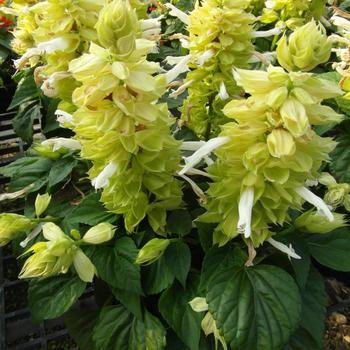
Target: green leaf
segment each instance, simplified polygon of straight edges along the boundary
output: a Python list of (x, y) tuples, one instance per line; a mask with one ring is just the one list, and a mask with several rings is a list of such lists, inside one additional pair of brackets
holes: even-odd
[(135, 262), (138, 251), (136, 246), (132, 239), (128, 237), (117, 238), (114, 248), (105, 246), (96, 247), (92, 256), (92, 260), (98, 272), (98, 276), (110, 285), (111, 287), (139, 294), (142, 294), (141, 284), (140, 269), (139, 265), (135, 264)]
[(36, 85), (33, 75), (32, 75), (30, 71), (29, 74), (21, 79), (17, 87), (16, 91), (9, 107), (8, 106), (8, 110), (14, 109), (14, 108), (19, 106), (29, 101), (31, 101), (39, 97), (40, 95), (40, 91)]
[(185, 210), (176, 210), (171, 212), (168, 219), (167, 224), (167, 228), (170, 233), (179, 235), (181, 237), (186, 235), (190, 233), (192, 229), (192, 220), (190, 214)]
[(213, 245), (213, 233), (216, 226), (215, 224), (211, 224), (199, 222), (196, 222), (196, 226), (198, 230), (199, 241), (200, 241), (202, 247), (205, 252), (209, 251)]
[(96, 225), (101, 222), (112, 222), (115, 220), (116, 216), (107, 212), (103, 206), (100, 201), (100, 193), (91, 193), (83, 199), (81, 203), (76, 207), (68, 214), (64, 220), (64, 224), (75, 224), (80, 223), (92, 226)]
[(340, 229), (327, 234), (319, 235), (312, 235), (308, 240), (308, 245), (312, 256), (321, 264), (330, 268), (340, 271), (349, 272), (350, 270), (350, 233), (348, 229), (344, 228), (345, 229)]
[(192, 299), (198, 296), (197, 291), (199, 280), (198, 275), (191, 274), (186, 289), (183, 289), (176, 281), (172, 286), (162, 293), (162, 295), (159, 301), (159, 309), (162, 316), (176, 333), (181, 340), (185, 343), (190, 350), (198, 350), (201, 333), (201, 321), (203, 317), (202, 313), (194, 312), (189, 304)]
[(163, 254), (156, 262), (150, 265), (143, 267), (143, 274), (142, 272), (144, 289), (146, 292), (146, 294), (157, 294), (168, 287), (173, 283), (175, 277), (168, 265)]
[(200, 291), (206, 291), (208, 285), (211, 279), (222, 270), (226, 270), (232, 266), (242, 266), (247, 259), (247, 257), (243, 251), (238, 247), (231, 244), (228, 244), (223, 247), (219, 248), (216, 246), (212, 247), (206, 254), (203, 261), (202, 268), (200, 284)]
[(51, 169), (49, 175), (49, 187), (51, 187), (62, 181), (67, 177), (69, 176), (75, 166), (77, 165), (78, 161), (75, 159), (71, 157), (66, 157), (68, 158), (62, 158), (54, 161)]
[(262, 265), (247, 268), (234, 265), (226, 269), (222, 269), (210, 281), (206, 298), (211, 312), (221, 333), (232, 348), (243, 350), (269, 350), (280, 349), (287, 341), (296, 328), (299, 320), (301, 301), (298, 287), (290, 275), (283, 270), (274, 266)]
[(302, 304), (301, 321), (300, 326), (297, 331), (293, 334), (287, 347), (287, 349), (294, 350), (302, 350), (306, 349), (321, 350), (324, 348), (323, 343), (323, 339), (325, 326), (326, 306), (327, 297), (325, 289), (324, 281), (322, 277), (315, 268), (311, 268), (305, 288), (302, 292)]
[(139, 319), (143, 319), (142, 318), (141, 299), (139, 294), (137, 293), (129, 292), (131, 291), (115, 288), (113, 288), (112, 291), (117, 300), (132, 313)]
[(343, 126), (342, 131), (336, 139), (338, 143), (337, 147), (335, 149), (331, 154), (332, 161), (330, 165), (332, 172), (336, 177), (339, 182), (350, 182), (350, 122), (345, 122), (341, 124)]
[(85, 289), (86, 283), (76, 276), (56, 276), (54, 277), (31, 281), (28, 290), (28, 304), (34, 318), (38, 320), (57, 318), (66, 312), (77, 300), (81, 296)]
[(48, 173), (52, 165), (52, 161), (46, 158), (38, 157), (25, 157), (14, 162), (7, 166), (1, 168), (0, 173), (8, 177), (12, 177), (9, 186), (9, 191), (14, 192), (19, 190), (29, 185), (34, 184), (28, 191), (28, 193), (36, 191), (46, 184), (48, 180)]
[(71, 336), (78, 345), (80, 349), (89, 350), (97, 350), (94, 346), (92, 336), (93, 329), (97, 321), (98, 313), (97, 311), (85, 310), (72, 310), (65, 314), (64, 319), (69, 335)]
[(160, 350), (165, 348), (165, 331), (162, 325), (158, 319), (146, 311), (142, 322), (138, 320), (121, 305), (117, 306), (107, 306), (103, 308), (100, 314), (98, 322), (95, 327), (93, 333), (93, 339), (98, 350)]
[(167, 263), (169, 268), (175, 277), (182, 285), (185, 289), (186, 283), (186, 279), (190, 269), (191, 265), (191, 253), (188, 245), (181, 241), (177, 241), (171, 243), (166, 250), (164, 254)]
[(24, 142), (31, 143), (33, 138), (33, 125), (35, 118), (40, 120), (41, 116), (41, 110), (40, 105), (36, 104), (22, 104), (20, 107), (18, 112), (12, 122), (13, 124), (13, 128), (15, 132)]

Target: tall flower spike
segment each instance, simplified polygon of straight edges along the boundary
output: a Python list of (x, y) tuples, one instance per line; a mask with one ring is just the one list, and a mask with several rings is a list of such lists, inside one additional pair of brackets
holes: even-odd
[(239, 212), (239, 220), (237, 225), (237, 229), (239, 233), (244, 235), (245, 238), (249, 238), (251, 235), (252, 230), (251, 229), (252, 213), (254, 201), (254, 188), (251, 187), (247, 187), (243, 192), (240, 197), (238, 210)]

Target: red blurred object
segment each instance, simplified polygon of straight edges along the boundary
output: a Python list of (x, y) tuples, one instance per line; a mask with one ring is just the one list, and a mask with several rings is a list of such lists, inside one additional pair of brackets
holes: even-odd
[[(0, 16), (0, 28), (7, 28), (11, 26), (12, 26), (13, 22), (14, 21), (10, 19), (5, 16)], [(1, 1), (3, 0), (0, 0)]]

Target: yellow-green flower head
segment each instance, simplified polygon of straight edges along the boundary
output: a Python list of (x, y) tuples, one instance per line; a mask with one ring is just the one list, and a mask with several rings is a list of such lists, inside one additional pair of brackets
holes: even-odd
[(347, 222), (344, 214), (334, 213), (333, 212), (334, 220), (330, 221), (326, 218), (313, 210), (309, 210), (298, 217), (295, 221), (295, 227), (304, 232), (313, 233), (327, 233), (342, 227), (347, 226)]
[(21, 278), (28, 278), (49, 277), (54, 275), (67, 273), (72, 264), (73, 265), (77, 273), (82, 280), (86, 282), (91, 282), (95, 273), (95, 267), (89, 259), (72, 239), (65, 234), (58, 226), (52, 223), (46, 223), (43, 227), (43, 234), (47, 242), (39, 242), (35, 244), (22, 255), (33, 253), (25, 262), (19, 276)]
[(324, 13), (326, 9), (326, 0), (268, 0), (264, 2), (266, 7), (263, 11), (260, 21), (264, 23), (270, 23), (278, 21), (285, 22), (287, 26), (291, 28), (295, 28), (307, 22), (313, 18), (317, 20), (321, 18)]
[[(219, 127), (226, 119), (221, 111), (228, 97), (235, 94), (239, 91), (231, 77), (231, 70), (233, 66), (240, 67), (246, 67), (254, 49), (251, 41), (252, 37), (252, 27), (255, 17), (247, 11), (250, 1), (233, 1), (207, 0), (196, 6), (189, 16), (189, 48), (191, 59), (189, 65), (193, 70), (188, 73), (186, 80), (189, 95), (182, 108), (183, 119), (192, 130), (199, 136), (203, 138), (219, 134)], [(213, 106), (208, 107), (209, 103)]]
[[(196, 153), (201, 156), (216, 149), (215, 153), (217, 160), (207, 169), (213, 180), (208, 191), (207, 213), (202, 216), (203, 221), (219, 223), (213, 240), (222, 245), (240, 233), (246, 238), (251, 238), (254, 245), (258, 245), (270, 237), (269, 227), (273, 224), (282, 225), (289, 220), (288, 212), (290, 208), (300, 209), (304, 201), (310, 202), (331, 222), (334, 218), (327, 205), (304, 186), (307, 180), (319, 178), (319, 169), (323, 161), (329, 161), (329, 153), (335, 148), (335, 142), (330, 139), (318, 136), (312, 129), (312, 125), (334, 121), (334, 110), (321, 105), (321, 100), (341, 94), (341, 90), (332, 82), (324, 81), (307, 73), (287, 73), (281, 68), (269, 67), (268, 72), (258, 71), (236, 70), (235, 75), (236, 81), (251, 96), (244, 100), (233, 100), (224, 107), (224, 114), (235, 121), (223, 125), (220, 136), (209, 141), (185, 161), (186, 165), (179, 173), (184, 173), (198, 163)], [(325, 108), (322, 116), (314, 117), (313, 106), (318, 110)]]
[(24, 233), (30, 231), (35, 227), (36, 223), (29, 219), (24, 216), (16, 214), (10, 213), (4, 213), (0, 215), (0, 247), (5, 245), (12, 240), (18, 237)]
[(280, 65), (289, 71), (310, 71), (318, 65), (327, 62), (330, 56), (332, 44), (330, 40), (327, 36), (326, 31), (322, 25), (317, 23), (313, 20), (308, 23), (296, 29), (289, 37), (283, 36), (278, 43), (276, 51), (277, 53), (277, 58)]
[(140, 28), (137, 15), (135, 9), (130, 4), (128, 0), (115, 0), (104, 7), (101, 11), (96, 27), (99, 41), (101, 45), (108, 49), (115, 54), (116, 54), (119, 59), (125, 59), (132, 54), (135, 49), (136, 43), (136, 38), (140, 33)]
[(334, 209), (335, 208), (342, 205), (344, 206), (348, 204), (349, 199), (348, 199), (350, 191), (350, 185), (346, 183), (337, 184), (332, 185), (329, 186), (324, 198), (327, 204), (331, 205)]

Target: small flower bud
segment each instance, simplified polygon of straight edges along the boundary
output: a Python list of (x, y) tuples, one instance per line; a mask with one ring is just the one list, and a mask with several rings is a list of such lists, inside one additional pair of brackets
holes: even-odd
[(349, 194), (350, 190), (350, 185), (346, 183), (340, 183), (342, 184), (337, 184), (329, 186), (327, 193), (326, 193), (324, 198), (326, 203), (330, 205), (334, 208), (335, 208), (343, 204)]
[(91, 244), (101, 244), (110, 240), (113, 238), (115, 231), (114, 226), (108, 223), (101, 223), (91, 228), (87, 231), (83, 237), (83, 242)]
[(35, 201), (35, 212), (37, 217), (40, 217), (41, 214), (45, 212), (45, 211), (49, 205), (51, 200), (51, 196), (47, 193), (46, 193), (42, 195), (38, 194)]
[(299, 229), (304, 232), (313, 233), (325, 233), (330, 232), (336, 229), (347, 225), (345, 219), (345, 215), (337, 213), (333, 213), (334, 219), (333, 221), (330, 221), (323, 215), (318, 214), (318, 212), (311, 210), (309, 210), (298, 217), (295, 221), (295, 226)]
[(277, 50), (277, 58), (279, 63), (286, 69), (290, 71), (296, 71), (300, 70), (305, 71), (310, 71), (318, 65), (328, 61), (331, 53), (331, 42), (327, 36), (325, 29), (321, 24), (318, 24), (313, 20), (303, 26), (296, 29), (290, 36), (288, 40), (284, 35), (278, 43)]
[(154, 262), (161, 257), (161, 256), (165, 251), (170, 243), (170, 239), (161, 239), (155, 238), (146, 243), (146, 244), (139, 252), (136, 261), (137, 264), (150, 264)]

